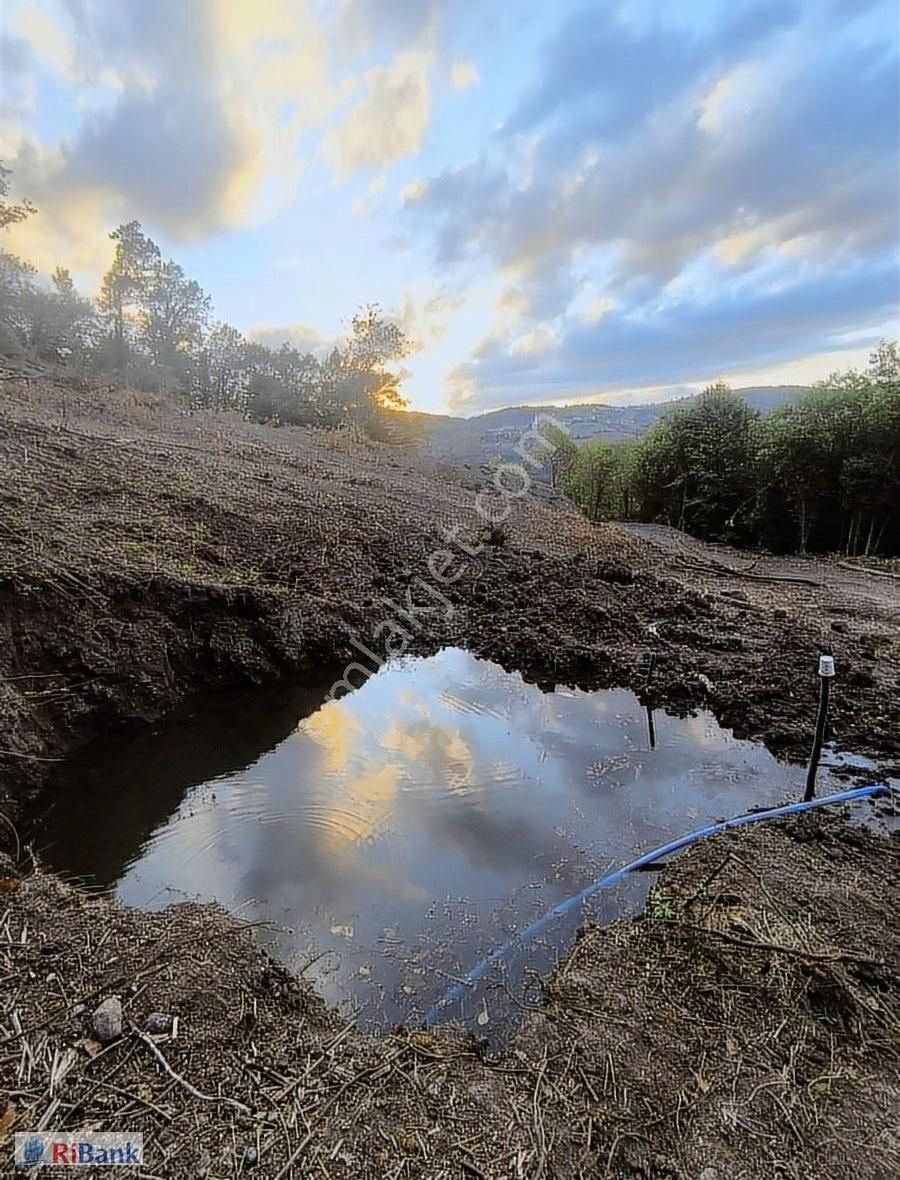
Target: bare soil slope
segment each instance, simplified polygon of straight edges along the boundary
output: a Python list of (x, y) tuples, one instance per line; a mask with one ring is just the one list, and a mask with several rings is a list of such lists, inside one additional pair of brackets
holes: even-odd
[[(743, 577), (714, 554), (685, 561), (615, 526), (593, 527), (555, 494), (540, 487), (517, 502), (499, 534), (489, 539), (475, 497), (489, 482), (481, 473), (462, 481), (447, 468), (411, 460), (405, 452), (330, 433), (253, 426), (231, 416), (184, 417), (158, 397), (84, 389), (45, 378), (5, 381), (0, 407), (0, 724), (0, 773), (8, 796), (43, 769), (40, 761), (122, 722), (152, 718), (190, 691), (361, 659), (352, 637), (384, 656), (377, 626), (413, 607), (412, 650), (426, 652), (456, 642), (543, 683), (644, 686), (650, 700), (677, 706), (708, 705), (741, 735), (763, 737), (776, 752), (805, 756), (815, 714), (817, 653), (833, 647), (842, 670), (833, 707), (834, 736), (847, 747), (893, 759), (900, 751), (894, 708), (900, 665), (898, 581), (862, 574), (852, 586), (833, 563), (819, 563), (796, 582), (773, 561)], [(436, 598), (425, 589), (431, 555), (451, 548), (459, 577)]]

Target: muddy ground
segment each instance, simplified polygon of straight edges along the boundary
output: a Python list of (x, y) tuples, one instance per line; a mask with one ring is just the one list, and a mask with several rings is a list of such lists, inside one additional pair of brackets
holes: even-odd
[[(145, 1129), (152, 1145), (146, 1176), (236, 1176), (305, 1176), (774, 1178), (887, 1177), (897, 1174), (898, 925), (896, 844), (819, 815), (700, 846), (664, 872), (642, 919), (585, 934), (497, 1059), (463, 1033), (401, 1031), (387, 1038), (357, 1036), (254, 948), (250, 934), (214, 908), (183, 905), (152, 916), (122, 909), (28, 868), (27, 857), (0, 878), (0, 1083), (0, 1133), (42, 1125)], [(447, 470), (402, 451), (334, 434), (253, 426), (231, 416), (178, 416), (164, 397), (83, 387), (58, 374), (6, 372), (0, 387), (0, 808), (8, 819), (56, 759), (82, 741), (156, 717), (192, 691), (367, 662), (351, 639), (385, 655), (378, 624), (423, 606), (407, 649), (425, 653), (454, 642), (543, 684), (626, 685), (671, 708), (707, 707), (741, 736), (761, 737), (779, 755), (804, 758), (812, 736), (820, 650), (838, 657), (832, 735), (841, 747), (898, 763), (899, 582), (885, 566), (861, 572), (830, 561), (756, 559), (653, 532), (591, 526), (547, 488), (520, 500), (499, 532), (486, 529), (474, 506), (486, 474)], [(128, 1021), (122, 1038), (99, 1052), (87, 1024), (91, 1006), (110, 993), (123, 996)], [(170, 1076), (139, 1031), (151, 1010), (179, 1015), (180, 1035), (156, 1046), (182, 1080)], [(452, 547), (459, 575), (439, 602), (421, 589), (431, 555)], [(252, 1113), (190, 1094), (184, 1083), (244, 1104)], [(8, 1144), (1, 1145), (0, 1175), (11, 1169)]]
[[(651, 703), (707, 707), (741, 736), (763, 738), (776, 754), (806, 757), (815, 716), (817, 654), (833, 649), (840, 669), (832, 710), (833, 735), (844, 747), (894, 761), (900, 756), (895, 708), (900, 677), (900, 580), (884, 570), (855, 574), (834, 562), (758, 561), (697, 545), (683, 551), (614, 526), (594, 527), (548, 488), (514, 502), (509, 518), (492, 537), (476, 509), (476, 497), (489, 483), (482, 471), (453, 472), (394, 448), (354, 441), (343, 434), (253, 426), (233, 416), (179, 417), (163, 397), (81, 388), (45, 377), (0, 382), (0, 726), (0, 770), (9, 796), (42, 775), (43, 760), (121, 724), (153, 718), (191, 691), (356, 661), (376, 666), (351, 645), (353, 636), (383, 659), (388, 619), (399, 621), (409, 637), (408, 649), (427, 654), (448, 643), (460, 644), (539, 683), (643, 688)], [(454, 555), (443, 587), (429, 573), (428, 559), (445, 551)]]

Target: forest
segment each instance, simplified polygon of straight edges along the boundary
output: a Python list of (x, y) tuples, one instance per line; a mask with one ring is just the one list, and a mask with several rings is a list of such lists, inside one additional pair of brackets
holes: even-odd
[(900, 555), (900, 344), (884, 341), (872, 355), (866, 370), (832, 374), (796, 400), (762, 416), (723, 383), (712, 384), (697, 398), (674, 407), (640, 439), (616, 445), (594, 438), (577, 448), (562, 434), (556, 439), (555, 482), (592, 520), (619, 519), (665, 523), (702, 538), (747, 546), (762, 546), (778, 552), (838, 552), (851, 555)]
[[(169, 389), (180, 395), (186, 407), (237, 411), (254, 419), (327, 426), (350, 424), (377, 438), (390, 429), (396, 417), (386, 412), (406, 406), (399, 388), (401, 377), (395, 366), (410, 348), (402, 329), (372, 304), (354, 314), (346, 338), (322, 357), (285, 343), (276, 350), (246, 337), (233, 326), (215, 320), (210, 296), (174, 260), (166, 258), (136, 220), (112, 230), (113, 257), (95, 302), (79, 293), (68, 270), (56, 268), (49, 291), (42, 285), (32, 264), (0, 248), (0, 355), (24, 354), (65, 365), (85, 375), (108, 375), (118, 383), (145, 390)], [(10, 171), (0, 164), (0, 231), (37, 213), (32, 203), (8, 200)]]

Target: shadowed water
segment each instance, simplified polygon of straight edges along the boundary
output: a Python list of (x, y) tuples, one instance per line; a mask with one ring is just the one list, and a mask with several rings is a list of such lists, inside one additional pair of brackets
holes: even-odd
[[(550, 907), (608, 869), (705, 822), (801, 795), (804, 771), (778, 764), (762, 747), (735, 739), (705, 713), (682, 720), (657, 711), (650, 728), (645, 710), (629, 691), (546, 693), (492, 664), (452, 648), (430, 658), (391, 663), (350, 696), (319, 706), (321, 693), (308, 689), (218, 699), (213, 710), (193, 709), (138, 737), (94, 747), (66, 765), (44, 808), (37, 841), (48, 865), (108, 889), (125, 902), (151, 908), (190, 898), (214, 899), (248, 919), (271, 922), (256, 934), (279, 958), (311, 980), (326, 999), (371, 1027), (414, 1022), (480, 957)], [(544, 973), (569, 944), (582, 918), (609, 919), (639, 904), (655, 875), (639, 874), (548, 934), (502, 978), (467, 994), (461, 1015), (488, 1032), (509, 1010), (509, 990), (521, 997), (533, 970)]]

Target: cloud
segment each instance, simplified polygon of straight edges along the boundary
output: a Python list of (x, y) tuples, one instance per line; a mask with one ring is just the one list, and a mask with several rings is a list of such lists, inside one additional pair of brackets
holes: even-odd
[(455, 89), (460, 90), (465, 90), (478, 82), (479, 78), (478, 72), (474, 63), (466, 61), (461, 61), (453, 64), (450, 71), (451, 82)]
[(659, 108), (686, 85), (748, 51), (796, 18), (796, 5), (782, 0), (761, 3), (728, 5), (728, 17), (716, 28), (700, 30), (678, 23), (677, 13), (663, 17), (658, 9), (645, 26), (628, 22), (623, 11), (612, 6), (601, 16), (593, 4), (578, 5), (567, 16), (543, 52), (545, 64), (536, 82), (526, 91), (505, 127), (506, 135), (521, 133), (559, 118), (565, 140), (567, 127), (579, 138), (586, 133), (622, 137), (630, 133), (651, 111)]
[[(483, 340), (472, 359), (455, 371), (456, 408), (484, 408), (522, 402), (590, 396), (629, 387), (706, 381), (716, 375), (784, 361), (818, 351), (843, 349), (848, 306), (857, 325), (872, 330), (869, 339), (874, 341), (897, 298), (897, 270), (892, 261), (876, 266), (856, 266), (839, 273), (815, 272), (799, 282), (787, 280), (718, 289), (714, 299), (687, 298), (610, 310), (595, 320), (565, 319), (559, 327), (556, 348), (549, 349), (554, 330), (546, 325), (523, 337), (493, 336)], [(546, 347), (522, 348), (522, 342), (534, 339)]]
[(9, 19), (9, 25), (28, 45), (35, 55), (48, 66), (69, 76), (73, 75), (76, 65), (73, 45), (58, 22), (35, 1), (13, 6)]
[(457, 46), (480, 46), (495, 40), (486, 33), (527, 19), (535, 0), (519, 0), (513, 12), (506, 12), (502, 6), (473, 4), (471, 0), (340, 0), (334, 20), (333, 37), (336, 46), (349, 59), (381, 52), (394, 53), (398, 46), (444, 55), (452, 55)]
[(284, 344), (290, 345), (302, 353), (319, 351), (327, 343), (316, 329), (300, 322), (286, 325), (258, 325), (250, 328), (246, 333), (248, 339), (277, 351)]
[(366, 187), (364, 193), (353, 202), (353, 212), (355, 216), (368, 216), (377, 205), (380, 198), (387, 188), (387, 177), (383, 172), (373, 177)]
[(346, 177), (361, 169), (387, 167), (417, 152), (422, 145), (429, 122), (430, 103), (427, 55), (412, 51), (404, 51), (397, 54), (388, 66), (372, 68), (366, 75), (366, 96), (351, 107), (341, 120), (326, 136), (325, 147), (340, 177)]
[[(288, 0), (260, 0), (251, 7), (224, 0), (159, 0), (155, 3), (113, 5), (95, 0), (49, 0), (15, 7), (10, 22), (17, 34), (4, 50), (15, 66), (27, 53), (31, 72), (47, 89), (59, 121), (60, 103), (69, 105), (57, 133), (21, 118), (11, 159), (17, 191), (28, 191), (44, 213), (22, 229), (22, 239), (36, 256), (59, 244), (73, 208), (100, 215), (104, 232), (121, 220), (135, 218), (175, 240), (189, 241), (227, 228), (248, 225), (270, 214), (292, 196), (302, 167), (297, 148), (302, 133), (322, 123), (347, 95), (347, 84), (332, 84), (323, 32), (309, 5)], [(86, 255), (75, 238), (57, 261)], [(84, 221), (82, 233), (96, 238), (98, 228)]]
[(403, 186), (401, 190), (401, 199), (404, 204), (413, 203), (421, 199), (427, 190), (427, 181), (421, 179), (417, 179)]
[[(898, 89), (896, 40), (884, 37), (886, 5), (861, 8), (839, 20), (833, 5), (742, 3), (697, 18), (658, 9), (646, 20), (647, 5), (624, 5), (600, 18), (594, 5), (570, 12), (541, 55), (538, 74), (481, 157), (431, 176), (404, 209), (434, 240), (437, 265), (493, 268), (511, 292), (507, 308), (470, 361), (456, 370), (455, 386), (472, 408), (588, 390), (700, 378), (722, 364), (751, 364), (830, 348), (834, 334), (887, 318), (896, 299)], [(523, 348), (522, 341), (539, 341), (543, 348)]]
[(385, 45), (393, 49), (399, 44), (418, 47), (433, 44), (441, 17), (440, 0), (341, 0), (334, 20), (334, 34), (337, 44), (344, 47), (345, 54), (350, 57), (367, 54)]
[[(0, 91), (0, 113), (4, 121), (16, 119), (33, 108), (35, 99), (35, 89), (33, 75), (33, 55), (28, 43), (24, 38), (5, 33), (0, 33), (0, 75), (4, 79)], [(4, 144), (3, 151), (9, 150)]]
[(406, 293), (401, 310), (393, 317), (403, 330), (410, 344), (411, 352), (416, 353), (427, 350), (444, 338), (454, 318), (465, 302), (465, 297), (461, 292), (439, 287), (423, 290), (410, 290)]

